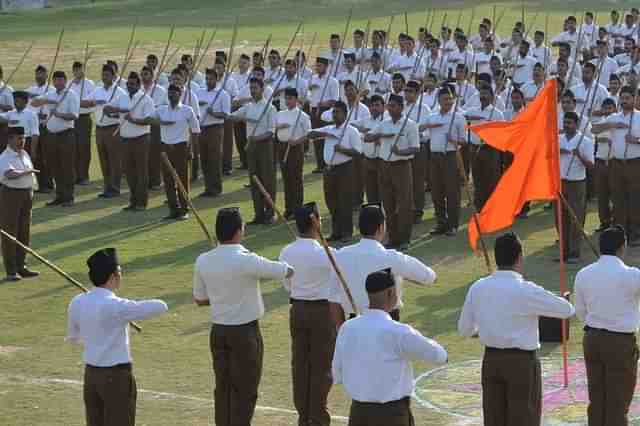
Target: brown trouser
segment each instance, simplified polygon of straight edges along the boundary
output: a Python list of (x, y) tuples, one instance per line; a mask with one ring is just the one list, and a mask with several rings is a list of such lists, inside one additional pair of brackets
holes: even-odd
[(58, 133), (49, 133), (47, 139), (46, 148), (47, 152), (47, 160), (50, 166), (55, 181), (56, 191), (56, 199), (67, 202), (67, 201), (74, 201), (75, 168), (75, 147), (76, 143), (73, 129), (69, 129)]
[[(330, 414), (327, 407), (327, 398), (332, 385), (331, 368), (336, 335), (336, 331), (330, 317), (329, 302), (325, 300), (311, 301), (292, 300), (290, 312), (290, 329), (292, 341), (292, 379), (294, 404), (299, 415), (298, 426), (305, 426), (312, 425), (325, 426), (330, 425)], [(302, 151), (304, 146), (300, 145), (298, 147)]]
[(352, 401), (350, 410), (348, 426), (414, 426), (415, 424), (410, 406), (410, 396), (401, 400), (385, 403), (368, 403)]
[(474, 187), (474, 203), (478, 211), (481, 211), (483, 207), (495, 189), (500, 178), (501, 174), (500, 152), (489, 145), (484, 144), (482, 145), (474, 145), (472, 148), (472, 168)]
[(614, 223), (623, 225), (627, 231), (630, 241), (640, 237), (640, 158), (636, 159), (622, 160), (613, 160), (609, 163), (610, 167), (609, 171), (610, 175), (610, 188), (612, 189), (613, 215)]
[[(47, 161), (46, 155), (47, 151), (46, 148), (49, 136), (46, 126), (42, 125), (39, 128), (40, 137), (39, 135), (37, 150), (35, 158), (32, 157), (34, 166), (39, 172), (36, 176), (38, 187), (41, 190), (53, 189), (53, 179), (50, 167)], [(32, 154), (34, 153), (30, 152), (28, 153)]]
[[(471, 163), (471, 147), (469, 143), (465, 143), (460, 147), (460, 151), (463, 161), (466, 179), (468, 180), (470, 171)], [(463, 176), (459, 176), (459, 181), (460, 183), (464, 182)]]
[(258, 322), (254, 321), (245, 325), (230, 326), (213, 324), (210, 335), (210, 349), (212, 353), (215, 382), (214, 396), (215, 420), (216, 426), (250, 426), (258, 396), (258, 388), (261, 380), (263, 361), (263, 341)]
[(149, 174), (149, 188), (159, 187), (161, 184), (162, 166), (161, 153), (163, 149), (163, 145), (161, 141), (161, 131), (159, 125), (151, 125), (149, 156), (148, 168)]
[(287, 150), (288, 143), (276, 143), (275, 145), (277, 158), (280, 164), (281, 173), (284, 187), (285, 209), (285, 213), (294, 213), (296, 209), (302, 206), (304, 198), (303, 171), (304, 159), (303, 144), (292, 146), (290, 147), (286, 164), (284, 161), (284, 156)]
[[(29, 246), (30, 242), (30, 229), (31, 225), (33, 193), (32, 189), (13, 189), (6, 186), (0, 186), (0, 193), (0, 228), (12, 235), (25, 245)], [(25, 263), (26, 252), (21, 248), (8, 239), (3, 237), (2, 240), (2, 253), (5, 269), (8, 275), (12, 275), (18, 273), (24, 269)]]
[(87, 365), (85, 369), (83, 392), (86, 414), (87, 426), (134, 426), (136, 414), (137, 386), (130, 364), (124, 364), (105, 368), (94, 367)]
[[(274, 203), (276, 202), (276, 171), (274, 165), (274, 144), (272, 139), (265, 141), (252, 143), (248, 152), (247, 150), (249, 173), (250, 176), (256, 175), (268, 193), (271, 197)], [(255, 218), (259, 220), (270, 219), (274, 216), (274, 210), (268, 205), (257, 186), (251, 180), (251, 189), (254, 207)]]
[(247, 136), (246, 123), (242, 122), (235, 122), (234, 125), (234, 132), (236, 149), (238, 152), (242, 168), (247, 168), (248, 166), (246, 153), (245, 148), (247, 141)]
[(4, 123), (0, 123), (0, 153), (4, 151), (5, 150), (8, 143), (8, 124)]
[(612, 223), (611, 196), (613, 189), (610, 184), (610, 178), (609, 165), (606, 160), (596, 159), (595, 167), (594, 180), (595, 188), (598, 201), (598, 213), (600, 224), (607, 226)]
[(416, 215), (421, 217), (424, 211), (425, 205), (425, 193), (426, 175), (428, 171), (429, 159), (429, 147), (427, 143), (422, 143), (420, 146), (420, 151), (414, 155), (414, 157), (411, 161), (413, 188), (414, 211)]
[(78, 119), (74, 122), (76, 156), (75, 166), (76, 174), (76, 183), (82, 181), (89, 181), (89, 171), (91, 159), (91, 133), (93, 126), (92, 118), (90, 114), (81, 114)]
[(358, 209), (363, 203), (365, 190), (364, 171), (364, 164), (363, 164), (365, 160), (363, 155), (353, 156), (352, 159), (354, 170), (353, 197), (353, 205), (354, 209)]
[(459, 180), (460, 176), (457, 163), (456, 152), (452, 151), (447, 153), (431, 152), (430, 174), (431, 172), (431, 195), (434, 206), (436, 219), (439, 226), (447, 228), (457, 228), (459, 225), (459, 221), (461, 197)]
[(199, 138), (200, 157), (204, 180), (205, 192), (216, 195), (222, 193), (223, 188), (222, 181), (222, 148), (224, 137), (224, 126), (221, 124), (208, 126), (201, 129), (201, 134)]
[(120, 190), (122, 174), (122, 142), (119, 136), (112, 134), (117, 127), (116, 125), (105, 127), (96, 127), (96, 142), (103, 178), (104, 193), (112, 193), (119, 194)]
[(625, 334), (585, 328), (586, 331), (583, 338), (584, 355), (587, 373), (589, 394), (588, 421), (588, 426), (625, 426), (629, 425), (627, 416), (634, 394), (636, 384), (639, 352), (635, 335), (631, 333)]
[[(189, 145), (185, 142), (175, 144), (163, 144), (162, 148), (180, 179), (184, 188), (189, 191), (190, 186), (188, 169), (189, 165)], [(178, 188), (172, 174), (165, 165), (163, 168), (163, 180), (169, 208), (172, 213), (186, 213), (188, 209), (187, 201)]]
[(482, 385), (484, 425), (489, 426), (540, 426), (542, 405), (541, 397), (542, 393), (541, 368), (539, 360), (535, 351), (523, 351), (516, 349), (498, 349), (486, 348), (482, 366)]
[(130, 206), (144, 208), (146, 208), (148, 203), (148, 160), (150, 135), (146, 134), (139, 137), (131, 138), (122, 138), (123, 148), (123, 165), (130, 192)]
[(381, 190), (383, 205), (386, 212), (389, 241), (391, 245), (396, 245), (407, 244), (410, 242), (414, 216), (413, 184), (411, 160), (392, 161), (380, 161), (379, 186)]
[(580, 257), (581, 239), (581, 234), (580, 229), (584, 226), (586, 211), (586, 180), (578, 181), (574, 181), (562, 180), (562, 192), (569, 205), (573, 210), (580, 224), (578, 227), (568, 209), (562, 204), (562, 215), (564, 256), (567, 257)]
[(224, 132), (223, 139), (222, 156), (223, 158), (222, 163), (224, 171), (230, 171), (233, 169), (232, 162), (233, 153), (234, 137), (234, 122), (227, 120), (224, 123)]
[[(326, 164), (324, 160), (324, 139), (315, 139), (313, 143), (314, 151), (316, 162), (317, 168), (321, 169), (325, 168)], [(324, 122), (320, 118), (323, 112), (327, 111), (329, 108), (316, 108), (311, 109), (311, 120), (312, 128), (316, 129), (324, 126)]]
[(368, 203), (376, 203), (381, 201), (381, 198), (379, 186), (379, 164), (380, 160), (377, 158), (364, 158), (364, 175), (365, 189)]
[(352, 208), (353, 194), (353, 166), (352, 161), (348, 161), (339, 165), (326, 168), (323, 177), (323, 186), (325, 201), (331, 216), (332, 229), (331, 236), (344, 238), (353, 236), (353, 223)]

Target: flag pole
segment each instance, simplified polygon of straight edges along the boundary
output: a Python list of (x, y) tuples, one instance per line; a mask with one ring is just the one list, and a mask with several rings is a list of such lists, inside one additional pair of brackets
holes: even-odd
[[(560, 260), (560, 290), (561, 296), (564, 296), (566, 289), (566, 274), (564, 254), (564, 233), (562, 217), (562, 181), (560, 181), (560, 188), (556, 198), (556, 218), (558, 225)], [(563, 365), (563, 382), (564, 388), (568, 388), (568, 353), (566, 336), (567, 334), (567, 323), (566, 319), (561, 319), (561, 326), (562, 357)]]

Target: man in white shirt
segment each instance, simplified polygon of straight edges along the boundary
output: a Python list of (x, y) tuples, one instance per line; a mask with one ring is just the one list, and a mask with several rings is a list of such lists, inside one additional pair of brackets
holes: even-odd
[[(149, 181), (148, 185), (150, 190), (159, 190), (161, 186), (162, 164), (161, 158), (162, 146), (160, 131), (160, 126), (154, 122), (151, 126), (150, 141), (149, 160), (148, 168), (149, 172)], [(145, 65), (140, 72), (142, 83), (142, 89), (153, 101), (155, 108), (168, 104), (166, 87), (169, 85), (161, 86), (154, 78), (154, 70), (150, 67)]]
[(439, 110), (432, 112), (425, 126), (431, 133), (431, 161), (430, 165), (431, 181), (431, 194), (434, 206), (437, 225), (431, 232), (432, 235), (442, 235), (455, 236), (459, 223), (461, 197), (460, 186), (461, 177), (458, 168), (456, 153), (460, 146), (465, 143), (465, 121), (463, 115), (454, 109), (455, 89), (449, 85), (441, 87), (438, 93)]
[(148, 199), (148, 159), (150, 139), (150, 125), (153, 121), (153, 117), (155, 113), (155, 107), (153, 101), (141, 88), (141, 80), (138, 72), (131, 72), (128, 77), (127, 84), (127, 92), (124, 96), (120, 96), (104, 106), (103, 111), (107, 114), (121, 114), (120, 134), (122, 146), (122, 161), (128, 185), (130, 189), (129, 205), (122, 210), (136, 212), (146, 210)]
[[(324, 125), (321, 120), (322, 113), (332, 108), (335, 102), (339, 100), (339, 82), (328, 71), (329, 59), (322, 57), (316, 57), (316, 72), (309, 83), (312, 128), (317, 129)], [(324, 139), (319, 139), (314, 142), (314, 150), (317, 166), (313, 173), (322, 173), (326, 165), (324, 161), (323, 150), (324, 152)]]
[(392, 62), (387, 71), (391, 73), (401, 73), (406, 80), (423, 78), (425, 71), (424, 63), (422, 57), (424, 55), (418, 55), (415, 51), (415, 43), (413, 37), (407, 36), (405, 40), (406, 52), (403, 54), (396, 57)]
[(298, 94), (298, 98), (300, 105), (304, 105), (307, 99), (308, 93), (308, 82), (297, 73), (296, 62), (292, 59), (286, 59), (284, 67), (284, 75), (276, 81), (276, 85), (280, 84), (275, 92), (274, 90), (273, 99), (277, 99), (278, 110), (281, 111), (286, 110), (285, 101), (286, 103), (284, 91), (288, 88), (295, 88)]
[(600, 115), (599, 109), (603, 102), (609, 95), (606, 86), (600, 84), (595, 80), (597, 68), (594, 63), (588, 62), (583, 65), (582, 79), (582, 83), (576, 85), (570, 88), (576, 99), (577, 108), (576, 113), (588, 120), (594, 115)]
[(579, 35), (576, 31), (577, 22), (575, 16), (569, 16), (565, 21), (566, 30), (559, 34), (551, 40), (551, 47), (558, 47), (562, 43), (568, 43), (570, 47), (570, 58), (577, 58), (576, 53), (577, 47), (581, 50), (585, 47), (585, 38), (583, 34)]
[(346, 242), (350, 240), (353, 234), (353, 219), (352, 214), (353, 208), (354, 176), (353, 157), (362, 154), (362, 145), (359, 132), (347, 122), (347, 105), (341, 101), (337, 101), (333, 106), (333, 120), (334, 124), (313, 130), (307, 134), (307, 138), (312, 139), (323, 138), (323, 156), (324, 162), (327, 166), (324, 173), (323, 182), (325, 201), (331, 215), (332, 227), (331, 235), (326, 240), (331, 241), (339, 241)]
[(587, 374), (589, 395), (588, 417), (589, 425), (629, 425), (628, 416), (636, 385), (639, 351), (635, 335), (640, 327), (640, 269), (626, 265), (623, 260), (625, 256), (627, 243), (624, 228), (618, 225), (602, 231), (599, 240), (601, 257), (597, 261), (580, 270), (575, 279), (575, 300), (576, 316), (585, 323), (583, 343), (584, 356)]
[[(46, 107), (36, 108), (32, 106), (30, 101), (29, 109), (36, 113), (39, 123), (39, 137), (37, 151), (30, 151), (34, 154), (32, 158), (35, 167), (39, 172), (36, 177), (38, 184), (38, 188), (34, 191), (37, 193), (51, 193), (53, 190), (53, 184), (52, 173), (49, 165), (45, 163), (47, 150), (46, 146), (47, 142), (47, 134), (46, 123), (48, 114)], [(35, 68), (34, 75), (34, 84), (25, 90), (29, 93), (30, 100), (49, 92), (53, 92), (54, 88), (49, 84), (47, 84), (48, 76), (48, 71), (46, 67), (39, 65)]]
[(194, 69), (194, 57), (190, 54), (183, 54), (181, 57), (181, 64), (186, 68), (188, 76), (187, 79), (192, 82), (199, 87), (193, 87), (192, 89), (196, 90), (198, 88), (204, 86), (205, 82), (205, 76), (199, 71)]
[[(381, 202), (381, 193), (379, 183), (379, 177), (380, 161), (378, 153), (379, 151), (379, 141), (367, 144), (363, 137), (363, 145), (362, 149), (364, 158), (363, 167), (363, 179), (367, 201), (370, 203), (376, 203)], [(369, 100), (370, 117), (366, 120), (352, 121), (353, 125), (364, 135), (376, 128), (385, 118), (385, 101), (381, 95), (372, 95)]]
[(465, 337), (478, 336), (481, 344), (485, 346), (482, 370), (483, 408), (484, 425), (491, 426), (500, 424), (509, 425), (536, 426), (541, 425), (542, 393), (541, 368), (537, 353), (540, 347), (539, 334), (539, 316), (566, 319), (574, 314), (574, 308), (568, 301), (523, 278), (523, 247), (518, 237), (512, 232), (497, 237), (495, 244), (495, 255), (498, 271), (475, 282), (468, 291), (458, 323), (458, 332)]
[(75, 157), (76, 147), (74, 128), (74, 122), (78, 119), (80, 107), (80, 100), (75, 91), (67, 87), (67, 77), (63, 71), (53, 71), (53, 85), (56, 92), (46, 93), (41, 97), (32, 100), (32, 106), (37, 107), (47, 105), (50, 111), (46, 124), (48, 132), (46, 161), (50, 166), (53, 172), (56, 189), (56, 195), (55, 199), (47, 203), (47, 206), (54, 206), (71, 207), (74, 203)]
[(13, 94), (15, 108), (7, 113), (0, 113), (0, 124), (6, 124), (10, 127), (20, 127), (24, 128), (25, 145), (24, 149), (29, 155), (32, 160), (36, 157), (39, 150), (39, 136), (40, 132), (39, 125), (39, 121), (36, 112), (29, 108), (28, 109), (29, 95), (26, 91), (14, 91)]
[[(25, 128), (16, 126), (8, 127), (9, 134), (8, 145), (0, 155), (0, 203), (2, 207), (0, 211), (0, 228), (17, 238), (22, 243), (28, 246), (30, 242), (30, 231), (31, 225), (34, 178), (35, 170), (28, 154), (25, 150)], [(30, 278), (40, 275), (36, 272), (29, 270), (25, 264), (26, 252), (4, 236), (2, 242), (2, 257), (7, 276), (6, 281), (18, 281), (22, 278)]]
[(534, 65), (532, 74), (533, 80), (521, 86), (520, 90), (524, 96), (526, 102), (532, 102), (537, 96), (544, 87), (546, 74), (544, 66), (539, 62)]
[[(274, 144), (276, 110), (264, 96), (264, 81), (253, 77), (250, 81), (250, 88), (252, 101), (226, 117), (229, 121), (243, 121), (247, 123), (247, 144), (246, 149), (248, 158), (249, 172), (250, 176), (256, 175), (275, 204), (276, 200), (276, 173), (274, 157)], [(272, 206), (268, 205), (255, 183), (251, 180), (251, 188), (255, 217), (249, 224), (256, 225), (269, 225), (274, 223), (274, 212)]]
[(543, 65), (547, 68), (551, 63), (551, 50), (544, 43), (546, 34), (542, 31), (538, 30), (534, 34), (534, 47), (530, 49), (530, 54), (535, 58), (537, 62)]
[[(13, 88), (7, 85), (3, 78), (3, 70), (0, 65), (0, 112), (8, 112), (14, 108), (13, 97)], [(0, 151), (2, 151), (6, 148), (8, 140), (8, 126), (5, 124), (0, 124)]]
[(167, 312), (168, 308), (165, 302), (157, 299), (137, 301), (117, 297), (115, 291), (121, 287), (122, 273), (115, 248), (106, 248), (96, 252), (87, 261), (90, 279), (95, 287), (87, 293), (75, 296), (68, 306), (68, 328), (66, 341), (83, 346), (83, 361), (85, 365), (83, 391), (87, 425), (91, 426), (104, 425), (135, 426), (137, 389), (136, 380), (133, 374), (129, 335), (129, 322), (155, 317)]
[(118, 135), (114, 135), (114, 131), (119, 127), (119, 113), (108, 114), (103, 110), (109, 102), (117, 103), (121, 96), (127, 96), (126, 92), (115, 84), (115, 71), (110, 65), (104, 64), (102, 70), (102, 85), (97, 87), (94, 96), (96, 115), (96, 143), (103, 179), (103, 192), (97, 196), (101, 198), (112, 198), (120, 195), (122, 171), (122, 142)]
[(75, 91), (80, 100), (80, 111), (78, 119), (74, 122), (74, 129), (76, 141), (75, 175), (76, 179), (76, 184), (86, 186), (90, 184), (89, 175), (89, 170), (91, 159), (91, 131), (93, 126), (91, 114), (93, 113), (93, 104), (95, 88), (94, 82), (85, 77), (84, 65), (80, 62), (73, 62), (72, 71), (74, 77), (69, 84), (69, 88)]
[(284, 93), (285, 101), (282, 105), (284, 109), (276, 114), (275, 125), (277, 138), (275, 155), (280, 165), (284, 189), (285, 203), (284, 218), (291, 219), (295, 210), (302, 206), (304, 199), (303, 170), (304, 162), (304, 138), (311, 129), (311, 122), (309, 117), (299, 106), (299, 92), (294, 88), (287, 88)]
[(331, 365), (335, 343), (336, 329), (331, 318), (329, 299), (332, 287), (330, 282), (333, 271), (325, 250), (317, 241), (319, 237), (316, 223), (320, 223), (320, 216), (316, 203), (312, 202), (297, 208), (294, 213), (299, 236), (297, 240), (282, 249), (278, 260), (291, 266), (296, 272), (293, 278), (283, 280), (283, 285), (290, 297), (290, 324), (292, 360), (292, 386), (294, 403), (299, 417), (298, 424), (328, 426), (331, 420), (327, 405), (327, 397), (332, 385), (331, 372)]
[(618, 51), (622, 50), (624, 42), (624, 38), (622, 35), (622, 30), (623, 24), (619, 21), (620, 17), (618, 10), (613, 9), (610, 14), (611, 22), (605, 26), (610, 36), (614, 41), (614, 54), (618, 54)]
[[(391, 318), (399, 322), (402, 305), (402, 278), (410, 279), (413, 283), (425, 286), (433, 284), (436, 279), (436, 274), (433, 270), (418, 259), (395, 250), (385, 248), (382, 244), (387, 234), (386, 216), (384, 208), (378, 203), (370, 203), (362, 206), (359, 215), (359, 229), (362, 239), (357, 243), (343, 248), (337, 252), (336, 259), (339, 269), (343, 272), (346, 283), (353, 297), (354, 302), (359, 313), (365, 312), (369, 307), (367, 295), (365, 289), (365, 281), (368, 275), (380, 268), (390, 268), (397, 279), (396, 283), (398, 300), (390, 311)], [(339, 305), (334, 312), (334, 320), (338, 326), (346, 319), (352, 318), (355, 314), (350, 301), (347, 297), (335, 274), (332, 279), (333, 292), (330, 301)]]
[(263, 341), (258, 321), (264, 316), (264, 304), (260, 289), (260, 280), (283, 280), (292, 278), (294, 270), (284, 262), (274, 262), (249, 251), (241, 245), (244, 233), (244, 225), (239, 209), (234, 207), (218, 209), (216, 221), (216, 235), (219, 245), (215, 248), (200, 255), (196, 260), (193, 281), (193, 299), (198, 306), (211, 306), (211, 318), (212, 326), (209, 340), (215, 376), (214, 400), (215, 404), (215, 424), (219, 426), (236, 425), (250, 425), (256, 405), (263, 364)]
[[(608, 228), (613, 222), (611, 203), (612, 186), (610, 182), (610, 164), (612, 149), (611, 130), (602, 131), (593, 129), (592, 132), (594, 135), (596, 146), (594, 181), (595, 189), (598, 201), (598, 215), (600, 225), (595, 232), (601, 232)], [(594, 118), (594, 124), (598, 124), (602, 123), (610, 116), (616, 112), (616, 104), (614, 100), (609, 97), (602, 102), (601, 110), (603, 114), (597, 121)]]
[[(218, 84), (217, 88), (225, 90), (229, 95), (231, 99), (232, 110), (242, 105), (242, 104), (251, 102), (251, 96), (249, 84), (243, 86), (246, 91), (241, 92), (232, 74), (226, 72), (226, 56), (217, 56), (214, 65), (218, 78)], [(235, 125), (234, 121), (225, 120), (223, 138), (222, 153), (223, 175), (228, 176), (232, 175), (233, 165), (232, 167)], [(247, 142), (246, 137), (237, 142), (238, 149), (241, 160), (246, 162), (246, 155), (245, 146)], [(259, 78), (264, 80), (265, 72), (263, 68), (257, 66), (252, 70), (251, 77), (257, 77), (260, 72)], [(265, 84), (265, 97), (269, 97), (271, 89), (270, 86)], [(241, 101), (242, 96), (246, 97)]]
[(512, 78), (513, 83), (518, 87), (532, 80), (533, 68), (537, 61), (535, 58), (529, 55), (529, 49), (530, 45), (528, 41), (524, 40), (520, 44), (517, 57), (513, 65), (514, 68)]
[(378, 52), (374, 52), (371, 56), (371, 67), (368, 73), (368, 82), (370, 89), (370, 95), (378, 95), (385, 96), (391, 89), (391, 75), (382, 69), (382, 60), (380, 55)]
[(334, 381), (343, 384), (346, 392), (352, 400), (349, 418), (349, 426), (411, 426), (415, 425), (410, 406), (411, 398), (414, 391), (414, 376), (411, 361), (415, 360), (426, 361), (436, 365), (446, 364), (448, 357), (446, 350), (436, 342), (424, 336), (409, 325), (394, 321), (389, 314), (398, 301), (394, 277), (388, 269), (369, 274), (366, 279), (366, 290), (369, 301), (369, 309), (359, 317), (348, 321), (342, 326), (338, 334), (332, 368)]
[[(170, 73), (170, 84), (179, 86), (182, 90), (181, 102), (186, 105), (190, 106), (194, 111), (197, 117), (200, 117), (200, 107), (197, 93), (201, 90), (200, 86), (190, 79), (190, 73), (186, 67), (180, 65)], [(190, 146), (191, 154), (189, 159), (190, 165), (191, 182), (194, 182), (198, 179), (200, 170), (200, 162), (199, 147), (196, 140), (190, 140)], [(232, 125), (228, 131), (233, 132)]]
[(565, 262), (572, 264), (578, 263), (580, 257), (581, 235), (580, 230), (584, 225), (586, 210), (586, 170), (594, 168), (594, 155), (595, 149), (593, 141), (578, 130), (579, 116), (574, 112), (566, 112), (564, 116), (564, 132), (560, 137), (559, 143), (560, 147), (560, 169), (562, 181), (562, 191), (564, 197), (580, 223), (576, 224), (566, 206), (562, 208), (564, 251)]
[(189, 158), (191, 149), (189, 145), (191, 140), (197, 140), (200, 133), (198, 117), (190, 106), (183, 104), (180, 100), (182, 93), (182, 88), (173, 84), (168, 87), (168, 96), (169, 104), (160, 106), (156, 111), (154, 117), (159, 123), (161, 131), (161, 138), (163, 149), (187, 193), (185, 194), (178, 190), (178, 183), (175, 182), (173, 174), (164, 166), (163, 171), (163, 180), (170, 212), (165, 220), (188, 220), (188, 209), (187, 198), (189, 189)]
[(391, 95), (387, 107), (389, 117), (381, 122), (378, 126), (365, 136), (365, 141), (369, 143), (379, 141), (379, 183), (384, 207), (389, 213), (388, 219), (389, 240), (388, 247), (400, 250), (406, 250), (410, 242), (414, 218), (413, 183), (411, 161), (413, 157), (420, 150), (420, 146), (417, 123), (409, 119), (407, 110), (403, 115), (404, 105), (404, 99), (396, 95)]
[[(486, 143), (475, 134), (472, 131), (470, 140), (472, 145), (471, 152), (472, 162), (471, 162), (474, 186), (474, 201), (477, 211), (481, 211), (483, 207), (488, 200), (497, 185), (501, 175), (501, 160), (500, 152)], [(503, 113), (493, 105), (494, 101), (494, 95), (493, 90), (490, 85), (485, 84), (480, 87), (479, 94), (480, 106), (466, 111), (465, 116), (472, 126), (483, 122), (500, 121), (504, 120)]]
[(218, 87), (218, 75), (216, 69), (209, 68), (205, 70), (206, 80), (206, 86), (197, 93), (201, 109), (200, 122), (201, 134), (199, 138), (199, 151), (201, 164), (204, 177), (204, 190), (199, 197), (218, 197), (223, 191), (223, 183), (222, 179), (223, 169), (222, 154), (225, 128), (224, 124), (226, 115), (231, 113), (231, 98), (227, 91)]
[(370, 89), (368, 81), (370, 77), (368, 72), (367, 72), (360, 66), (356, 66), (356, 57), (355, 53), (344, 53), (344, 70), (336, 76), (340, 84), (340, 100), (347, 103), (347, 98), (345, 92), (345, 82), (350, 81), (356, 85), (358, 91), (364, 99), (365, 99), (370, 91)]
[[(615, 60), (609, 56), (609, 50), (608, 45), (606, 41), (599, 40), (596, 42), (597, 48), (597, 57), (591, 60), (594, 65), (601, 70), (598, 77), (598, 83), (606, 87), (607, 87), (610, 79), (610, 76), (615, 74), (618, 70), (619, 66)], [(600, 61), (604, 59), (604, 63), (600, 67)]]

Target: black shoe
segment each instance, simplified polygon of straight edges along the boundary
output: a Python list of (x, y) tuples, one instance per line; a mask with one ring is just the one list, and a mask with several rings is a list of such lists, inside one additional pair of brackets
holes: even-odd
[(205, 191), (198, 195), (198, 198), (213, 198), (217, 197), (222, 193), (214, 193)]
[(16, 282), (21, 280), (22, 278), (17, 274), (9, 274), (5, 279), (5, 281), (10, 282)]
[(224, 176), (231, 176), (232, 174), (232, 170), (224, 170), (223, 173)]
[(249, 183), (245, 183), (247, 184), (244, 184), (244, 188), (250, 188), (253, 186)]
[(52, 192), (52, 189), (46, 188), (39, 188), (33, 192), (43, 194), (48, 194)]
[(61, 206), (66, 208), (74, 206), (74, 200), (69, 200), (60, 204)]
[(30, 278), (37, 277), (41, 274), (39, 272), (30, 270), (26, 267), (19, 271), (19, 275), (23, 278)]
[(46, 206), (57, 206), (62, 204), (63, 202), (63, 200), (59, 199), (55, 199), (51, 201), (46, 203)]
[(90, 185), (90, 181), (87, 179), (77, 180), (76, 184), (82, 186), (88, 186)]
[(428, 233), (431, 235), (442, 235), (446, 234), (447, 230), (447, 228), (443, 226), (438, 225)]
[(596, 229), (594, 231), (595, 233), (599, 233), (604, 231), (610, 227), (610, 225), (606, 224), (600, 224), (600, 226)]
[(457, 232), (457, 228), (456, 227), (452, 227), (448, 229), (445, 234), (446, 236), (451, 237), (455, 236)]
[(332, 234), (327, 238), (326, 239), (327, 242), (331, 242), (340, 241), (342, 238), (342, 236)]
[(120, 195), (118, 193), (106, 191), (97, 195), (99, 196), (97, 197), (107, 199), (114, 198)]
[(189, 219), (189, 214), (186, 212), (181, 212), (183, 213), (179, 213), (175, 219), (178, 221), (185, 221)]

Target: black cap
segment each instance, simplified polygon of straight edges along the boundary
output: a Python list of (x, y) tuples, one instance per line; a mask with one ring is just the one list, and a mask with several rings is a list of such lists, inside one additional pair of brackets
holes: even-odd
[(320, 63), (326, 65), (330, 64), (329, 63), (329, 59), (327, 58), (321, 57), (317, 57), (316, 59), (316, 63)]
[(294, 212), (295, 217), (297, 221), (300, 220), (305, 220), (309, 218), (309, 216), (314, 215), (319, 216), (319, 210), (316, 202), (309, 202), (300, 207), (296, 208)]
[(14, 127), (10, 127), (8, 128), (8, 132), (9, 136), (23, 136), (25, 135), (25, 131), (24, 127), (20, 126), (16, 126)]
[(347, 59), (351, 59), (355, 61), (356, 60), (356, 56), (355, 53), (344, 53), (344, 58)]
[(286, 96), (298, 97), (298, 92), (296, 88), (285, 88), (284, 93), (285, 96), (288, 97)]
[(29, 93), (26, 91), (19, 91), (19, 90), (13, 92), (13, 98), (16, 99), (20, 98), (26, 100), (28, 100), (29, 96)]
[(115, 248), (105, 248), (94, 253), (87, 261), (87, 265), (89, 268), (89, 276), (94, 285), (99, 286), (103, 285), (108, 281), (112, 274), (118, 270), (119, 263), (116, 250)]
[(180, 92), (181, 94), (182, 90), (181, 87), (177, 85), (173, 84), (171, 84), (170, 86), (169, 84), (167, 91)]
[(394, 102), (399, 104), (402, 105), (404, 104), (404, 99), (402, 96), (394, 94), (390, 94), (388, 101), (389, 103)]
[(411, 88), (418, 90), (420, 89), (420, 83), (414, 80), (411, 80), (406, 83), (406, 87)]
[(388, 289), (395, 286), (395, 280), (390, 267), (382, 270), (374, 272), (368, 275), (366, 279), (365, 285), (367, 293), (377, 293)]

